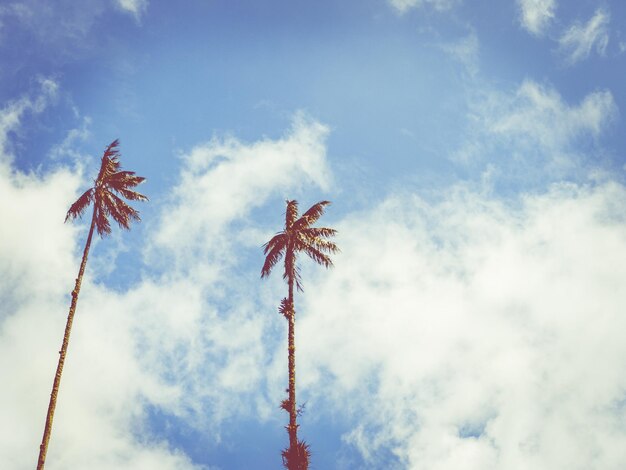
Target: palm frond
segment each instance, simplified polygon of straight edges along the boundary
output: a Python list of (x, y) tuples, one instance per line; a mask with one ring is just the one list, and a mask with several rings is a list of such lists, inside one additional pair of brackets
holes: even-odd
[(285, 218), (285, 230), (289, 230), (297, 219), (298, 215), (298, 202), (295, 200), (288, 200), (286, 209)]
[(301, 233), (308, 237), (315, 238), (328, 238), (337, 235), (337, 230), (329, 228), (323, 227), (309, 227), (301, 230)]
[(265, 259), (265, 261), (261, 271), (261, 278), (267, 277), (270, 273), (273, 268), (278, 262), (281, 258), (285, 249), (285, 245), (283, 244), (279, 245), (277, 244), (270, 250)]
[(291, 302), (286, 298), (281, 299), (281, 304), (279, 308), (279, 313), (280, 313), (286, 318), (288, 318), (294, 314), (294, 311), (293, 302)]
[(299, 266), (296, 265), (294, 272), (294, 279), (296, 287), (299, 292), (303, 292), (304, 291), (302, 281), (301, 272)]
[(325, 210), (325, 206), (329, 205), (331, 201), (320, 201), (309, 208), (294, 224), (294, 228), (299, 230), (308, 227), (312, 224), (316, 222), (323, 214)]
[(104, 168), (101, 181), (105, 184), (109, 181), (111, 177), (120, 171), (121, 165), (117, 157), (113, 157), (109, 158), (107, 157), (103, 157), (103, 168)]
[(114, 160), (107, 156), (105, 151), (105, 155), (102, 156), (101, 165), (98, 175), (94, 183), (95, 186), (101, 186), (105, 185), (108, 178), (109, 178), (119, 170), (119, 163), (117, 170), (116, 168)]
[(327, 268), (333, 266), (331, 258), (316, 248), (310, 245), (304, 245), (302, 249), (307, 255), (317, 263)]
[(120, 187), (125, 188), (134, 187), (145, 181), (144, 177), (135, 176), (135, 172), (129, 171), (118, 171), (110, 176), (107, 181), (110, 186), (116, 188)]
[(90, 188), (81, 195), (70, 207), (66, 215), (65, 222), (69, 219), (75, 219), (82, 216), (82, 215), (85, 210), (93, 200), (94, 196), (94, 192), (93, 188)]
[(120, 153), (118, 148), (119, 144), (119, 140), (117, 139), (108, 145), (103, 154), (102, 158), (100, 171), (96, 180), (96, 184), (104, 184), (106, 180), (119, 171), (120, 167), (119, 159)]
[(119, 188), (111, 187), (125, 198), (129, 200), (146, 201), (148, 201), (148, 197), (140, 193), (126, 189), (122, 188)]
[(264, 253), (265, 254), (272, 250), (275, 246), (280, 245), (286, 245), (287, 237), (287, 236), (284, 232), (280, 232), (275, 235), (272, 239), (263, 245)]
[(301, 279), (300, 270), (296, 263), (297, 256), (293, 245), (289, 246), (289, 244), (286, 248), (285, 259), (284, 265), (285, 269), (283, 275), (283, 279), (288, 282), (290, 279), (295, 283), (297, 290), (302, 292), (303, 290)]
[(322, 252), (330, 254), (335, 254), (341, 251), (334, 242), (333, 242), (319, 238), (314, 238), (312, 239), (307, 239), (307, 244), (317, 249)]
[(284, 269), (283, 278), (287, 281), (295, 278), (295, 264), (296, 256), (294, 252), (294, 248), (293, 243), (289, 243), (286, 248), (285, 258), (284, 263)]
[(103, 204), (106, 209), (106, 211), (118, 224), (122, 229), (130, 229), (130, 224), (131, 220), (140, 221), (139, 212), (130, 206), (114, 194), (109, 191), (104, 191), (103, 196)]
[(104, 152), (103, 156), (109, 158), (114, 158), (119, 156), (119, 139), (115, 139), (112, 143), (108, 145)]
[(102, 237), (103, 237), (111, 233), (111, 227), (107, 217), (107, 213), (103, 209), (101, 205), (97, 209), (95, 216), (96, 232)]

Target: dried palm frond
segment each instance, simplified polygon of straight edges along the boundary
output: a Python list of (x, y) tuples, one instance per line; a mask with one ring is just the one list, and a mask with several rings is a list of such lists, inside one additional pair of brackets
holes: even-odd
[(289, 470), (308, 470), (311, 454), (309, 445), (303, 441), (298, 441), (295, 447), (288, 448), (282, 451), (282, 458), (284, 467)]

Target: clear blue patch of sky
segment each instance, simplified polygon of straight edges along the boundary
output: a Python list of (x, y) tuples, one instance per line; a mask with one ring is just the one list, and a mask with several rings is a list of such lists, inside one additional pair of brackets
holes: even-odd
[[(216, 441), (214, 431), (210, 430), (205, 431), (191, 426), (183, 419), (164, 413), (159, 408), (149, 407), (146, 411), (146, 418), (150, 436), (143, 434), (145, 430), (137, 431), (140, 439), (166, 440), (175, 448), (184, 452), (194, 463), (234, 470), (246, 470), (252, 468), (281, 468), (281, 451), (288, 445), (288, 437), (284, 427), (288, 419), (287, 414), (276, 406), (276, 416), (266, 422), (248, 418), (224, 422), (220, 429), (220, 438)], [(311, 470), (320, 469), (338, 469), (369, 468), (358, 451), (351, 445), (343, 442), (342, 435), (350, 431), (349, 424), (334, 417), (328, 413), (324, 413), (312, 422), (308, 422), (305, 416), (300, 419), (301, 428), (299, 437), (310, 444), (312, 453)], [(390, 449), (382, 448), (379, 453), (386, 454), (384, 460), (391, 465), (397, 462)]]

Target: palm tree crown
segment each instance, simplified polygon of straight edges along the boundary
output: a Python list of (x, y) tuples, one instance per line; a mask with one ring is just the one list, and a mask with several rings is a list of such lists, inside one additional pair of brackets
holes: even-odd
[(294, 282), (298, 290), (303, 291), (299, 269), (296, 264), (296, 257), (298, 252), (303, 252), (316, 262), (328, 268), (334, 264), (328, 255), (339, 251), (336, 244), (326, 239), (338, 233), (334, 229), (322, 227), (311, 227), (323, 214), (326, 206), (331, 203), (327, 201), (322, 201), (315, 204), (298, 219), (298, 202), (290, 199), (287, 204), (284, 230), (276, 234), (270, 241), (263, 245), (266, 258), (261, 271), (261, 277), (268, 277), (273, 267), (285, 256), (283, 278), (290, 283)]
[(119, 161), (119, 141), (115, 139), (106, 149), (102, 157), (101, 167), (98, 175), (94, 182), (94, 186), (83, 193), (72, 205), (68, 211), (65, 220), (74, 219), (81, 216), (90, 203), (94, 202), (94, 217), (96, 231), (103, 237), (111, 233), (111, 228), (108, 218), (110, 217), (117, 222), (120, 228), (129, 229), (131, 220), (140, 221), (139, 212), (127, 204), (117, 194), (129, 200), (147, 201), (148, 197), (129, 189), (135, 187), (146, 179), (138, 176), (133, 171), (120, 171), (121, 165)]

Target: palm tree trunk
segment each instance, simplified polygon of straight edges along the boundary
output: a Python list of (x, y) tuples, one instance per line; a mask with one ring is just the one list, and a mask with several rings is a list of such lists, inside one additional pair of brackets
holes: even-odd
[(96, 209), (94, 208), (90, 229), (85, 246), (81, 263), (74, 289), (71, 294), (72, 298), (68, 316), (61, 349), (55, 376), (46, 418), (45, 428), (38, 458), (37, 470), (43, 470), (49, 441), (52, 429), (53, 420), (61, 377), (67, 351), (71, 329), (76, 308), (78, 296), (80, 289), (95, 226), (96, 216)]
[(288, 391), (289, 395), (289, 428), (288, 426), (290, 449), (295, 450), (298, 442), (297, 438), (296, 407), (296, 388), (295, 365), (295, 309), (293, 301), (293, 279), (289, 278), (289, 296), (288, 300), (291, 307), (291, 313), (288, 319), (289, 324), (288, 335), (288, 361), (289, 383)]

